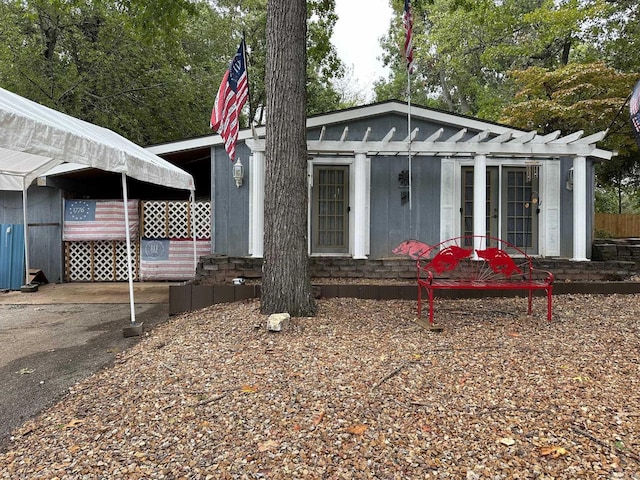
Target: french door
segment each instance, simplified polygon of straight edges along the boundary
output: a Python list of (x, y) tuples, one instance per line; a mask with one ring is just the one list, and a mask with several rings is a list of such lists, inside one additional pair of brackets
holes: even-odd
[[(493, 166), (487, 167), (486, 176), (486, 207), (485, 211), (486, 223), (486, 235), (503, 239), (530, 254), (536, 254), (538, 250), (538, 219), (539, 209), (538, 180), (537, 169), (521, 167), (502, 167)], [(474, 178), (473, 167), (462, 167), (461, 178), (462, 183), (461, 214), (461, 231), (463, 235), (473, 235), (473, 198)]]

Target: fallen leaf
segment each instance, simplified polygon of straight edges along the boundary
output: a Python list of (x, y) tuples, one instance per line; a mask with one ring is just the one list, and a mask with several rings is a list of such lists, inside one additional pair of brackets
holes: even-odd
[(16, 372), (15, 373), (22, 375), (34, 373), (35, 370), (30, 368), (23, 368)]
[(70, 428), (74, 428), (79, 425), (82, 425), (84, 422), (84, 420), (80, 419), (74, 419), (62, 427), (66, 429)]
[(258, 444), (258, 451), (260, 452), (264, 452), (272, 449), (278, 447), (279, 444), (280, 443), (274, 440), (268, 440), (266, 441)]
[(357, 424), (359, 425), (354, 425), (348, 428), (347, 427), (347, 432), (352, 434), (355, 435), (363, 435), (365, 431), (366, 431), (368, 427), (366, 425), (362, 424)]
[(541, 447), (540, 450), (540, 454), (543, 456), (550, 456), (553, 458), (558, 458), (559, 456), (568, 454), (568, 452), (565, 448), (556, 446), (548, 446), (546, 447)]
[(314, 416), (312, 421), (313, 425), (318, 425), (322, 420), (326, 412), (322, 411), (320, 412)]
[(244, 393), (256, 393), (258, 389), (257, 388), (256, 386), (247, 385), (243, 385), (240, 390)]

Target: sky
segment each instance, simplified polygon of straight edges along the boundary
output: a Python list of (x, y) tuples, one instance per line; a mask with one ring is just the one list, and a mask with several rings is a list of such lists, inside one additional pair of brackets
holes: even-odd
[(336, 0), (336, 6), (335, 11), (339, 18), (335, 26), (332, 41), (337, 50), (339, 56), (347, 68), (354, 67), (354, 80), (360, 89), (366, 90), (368, 99), (372, 99), (373, 83), (380, 76), (386, 77), (388, 73), (378, 58), (382, 55), (382, 50), (379, 44), (379, 38), (387, 34), (392, 15), (392, 10), (389, 4), (389, 0)]

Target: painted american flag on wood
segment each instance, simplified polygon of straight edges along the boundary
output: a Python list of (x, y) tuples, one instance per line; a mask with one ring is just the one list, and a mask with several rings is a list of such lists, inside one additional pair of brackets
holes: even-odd
[[(168, 239), (142, 239), (140, 251), (140, 280), (189, 280), (195, 278), (195, 273), (193, 253), (193, 239)], [(196, 240), (196, 261), (202, 256), (211, 255), (211, 240)]]
[[(123, 200), (66, 200), (64, 206), (63, 241), (126, 240), (124, 205)], [(138, 200), (128, 200), (129, 230), (132, 240), (138, 236), (140, 222), (139, 217)]]

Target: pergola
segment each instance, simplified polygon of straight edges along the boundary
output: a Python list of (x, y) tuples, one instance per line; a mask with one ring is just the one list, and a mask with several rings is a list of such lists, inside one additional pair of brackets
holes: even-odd
[[(338, 141), (325, 139), (326, 125), (319, 126), (320, 132), (317, 139), (310, 139), (306, 142), (309, 155), (324, 155), (353, 156), (356, 173), (365, 169), (367, 158), (375, 156), (396, 156), (409, 158), (409, 173), (412, 159), (419, 156), (421, 161), (431, 157), (464, 158), (473, 161), (474, 173), (473, 214), (475, 235), (482, 235), (485, 231), (486, 179), (487, 158), (512, 158), (523, 159), (536, 166), (543, 160), (556, 160), (561, 157), (573, 159), (573, 197), (574, 201), (573, 218), (574, 231), (578, 232), (584, 224), (586, 209), (587, 158), (598, 160), (610, 160), (614, 153), (597, 148), (597, 143), (605, 137), (607, 132), (603, 131), (587, 136), (581, 130), (562, 137), (560, 130), (543, 136), (534, 131), (526, 132), (498, 125), (470, 134), (468, 128), (463, 128), (445, 138), (445, 130), (441, 128), (420, 140), (418, 128), (413, 129), (410, 135), (402, 139), (394, 139), (396, 129), (392, 127), (381, 140), (370, 140), (371, 128), (367, 128), (362, 138), (349, 139), (349, 128), (345, 126)], [(258, 131), (254, 130), (253, 137), (245, 140), (252, 152), (251, 184), (253, 201), (249, 204), (252, 229), (250, 241), (253, 256), (262, 257), (264, 193), (264, 169), (265, 139), (260, 137)], [(359, 215), (363, 215), (367, 198), (364, 184), (356, 183), (354, 195), (354, 208), (357, 224)], [(586, 260), (586, 237), (574, 234), (573, 260)], [(356, 230), (354, 258), (364, 258), (364, 238), (359, 238)], [(471, 125), (487, 127), (487, 123), (470, 120)]]

